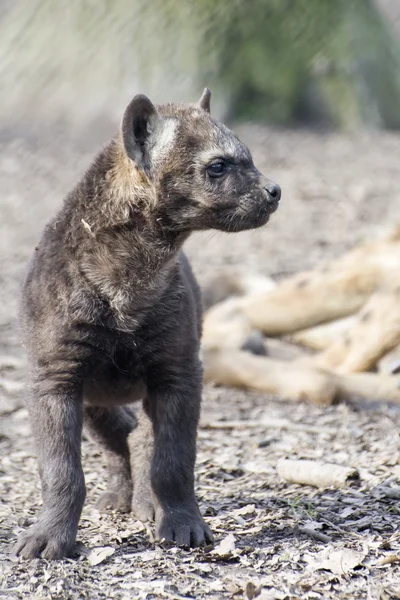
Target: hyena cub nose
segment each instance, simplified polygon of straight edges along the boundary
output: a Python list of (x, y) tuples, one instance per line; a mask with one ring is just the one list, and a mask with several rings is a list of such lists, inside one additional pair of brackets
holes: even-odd
[(266, 200), (271, 209), (271, 213), (278, 209), (278, 204), (281, 198), (281, 189), (279, 185), (263, 177), (262, 185), (265, 192)]

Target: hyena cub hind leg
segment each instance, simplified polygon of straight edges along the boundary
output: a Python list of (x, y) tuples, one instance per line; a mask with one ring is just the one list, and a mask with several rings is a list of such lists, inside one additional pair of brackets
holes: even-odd
[(107, 489), (100, 497), (96, 506), (102, 511), (109, 509), (127, 513), (131, 510), (132, 492), (132, 482), (128, 441), (128, 436), (136, 424), (136, 419), (134, 413), (128, 407), (124, 406), (109, 408), (89, 406), (84, 409), (85, 424), (93, 439), (101, 445), (105, 452), (108, 470), (108, 484)]
[(152, 423), (143, 409), (138, 416), (138, 423), (129, 436), (128, 442), (130, 451), (133, 483), (132, 511), (137, 518), (144, 522), (149, 521), (153, 521), (155, 517), (155, 497), (152, 491), (150, 475), (154, 444)]

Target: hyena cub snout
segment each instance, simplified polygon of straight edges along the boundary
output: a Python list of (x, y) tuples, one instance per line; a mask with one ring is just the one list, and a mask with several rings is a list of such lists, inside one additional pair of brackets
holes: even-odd
[(270, 180), (263, 176), (260, 176), (260, 185), (264, 191), (265, 199), (268, 205), (271, 213), (277, 210), (279, 202), (281, 198), (281, 189), (279, 185)]
[(210, 160), (206, 168), (206, 188), (210, 190), (213, 215), (213, 222), (208, 225), (216, 229), (232, 232), (261, 227), (269, 220), (269, 216), (277, 209), (281, 194), (281, 187), (261, 174), (255, 166), (250, 151), (229, 129), (219, 125), (219, 153), (217, 157)]
[[(265, 177), (261, 174), (253, 167), (254, 171), (248, 175), (243, 177), (244, 181), (243, 190), (240, 190), (232, 212), (229, 216), (228, 227), (220, 226), (216, 228), (229, 230), (230, 231), (240, 231), (248, 229), (253, 229), (261, 227), (267, 223), (271, 214), (277, 210), (281, 194), (280, 186)], [(238, 187), (234, 183), (234, 190), (237, 191)]]
[(212, 218), (207, 227), (229, 232), (234, 232), (261, 227), (268, 222), (270, 215), (277, 210), (279, 201), (281, 197), (281, 190), (279, 186), (261, 174), (254, 165), (249, 151), (235, 137), (236, 147), (236, 154), (232, 157), (228, 156), (220, 157), (210, 163), (206, 170), (207, 175), (206, 186), (211, 197), (208, 202), (212, 212)]

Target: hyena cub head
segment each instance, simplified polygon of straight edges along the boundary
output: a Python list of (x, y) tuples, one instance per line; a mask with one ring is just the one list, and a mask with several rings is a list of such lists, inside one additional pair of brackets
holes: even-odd
[(262, 175), (255, 167), (249, 150), (228, 128), (210, 116), (210, 90), (206, 89), (197, 105), (186, 105), (168, 104), (155, 107), (147, 97), (142, 95), (135, 96), (127, 108), (122, 121), (121, 138), (125, 152), (140, 171), (146, 175), (145, 179), (152, 188), (152, 197), (156, 198), (155, 208), (157, 221), (166, 228), (178, 231), (191, 231), (211, 228), (231, 232), (260, 227), (268, 221), (269, 215), (277, 209), (281, 194), (280, 187)]

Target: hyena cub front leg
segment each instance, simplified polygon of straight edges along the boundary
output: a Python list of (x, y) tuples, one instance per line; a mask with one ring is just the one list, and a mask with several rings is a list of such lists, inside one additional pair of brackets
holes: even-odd
[(147, 409), (153, 426), (154, 444), (150, 475), (151, 485), (155, 500), (156, 538), (174, 541), (180, 546), (199, 546), (213, 542), (213, 535), (201, 516), (195, 496), (194, 483), (194, 470), (196, 454), (196, 438), (201, 399), (201, 367), (197, 359), (187, 361), (181, 357), (180, 364), (158, 365), (149, 380)]
[(58, 392), (58, 394), (52, 394), (37, 389), (29, 402), (29, 409), (33, 431), (35, 438), (43, 498), (43, 509), (36, 524), (21, 535), (15, 549), (16, 553), (25, 558), (37, 558), (58, 559), (74, 553), (76, 535), (80, 516), (85, 497), (85, 486), (81, 460), (82, 401), (78, 394), (72, 391)]
[(139, 520), (146, 521), (156, 519), (156, 539), (174, 541), (181, 546), (198, 546), (213, 542), (213, 537), (209, 528), (202, 518), (195, 498), (194, 487), (194, 469), (196, 449), (196, 434), (199, 415), (201, 391), (199, 366), (195, 361), (192, 367), (187, 369), (187, 375), (180, 380), (163, 384), (163, 373), (157, 368), (151, 377), (151, 381), (158, 381), (157, 386), (149, 385), (148, 395), (138, 419), (138, 425), (129, 436), (129, 440), (134, 488), (132, 504), (132, 511)]

